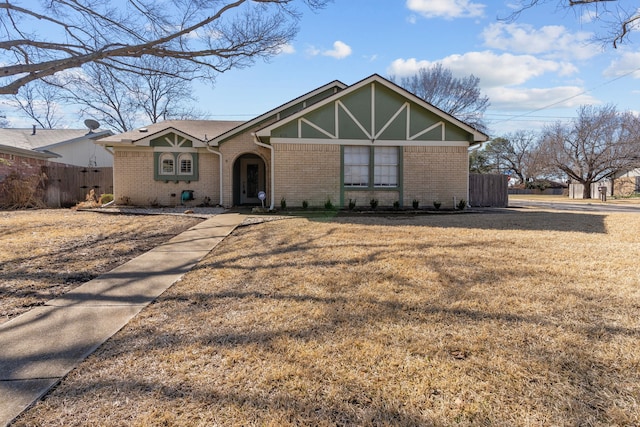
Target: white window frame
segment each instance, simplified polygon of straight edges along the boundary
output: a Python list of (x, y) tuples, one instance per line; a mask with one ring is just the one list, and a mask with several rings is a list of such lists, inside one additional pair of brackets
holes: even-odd
[[(178, 175), (193, 175), (193, 156), (189, 153), (181, 153), (177, 159)], [(188, 165), (188, 170), (183, 170), (183, 162)]]
[[(170, 153), (162, 153), (159, 158), (158, 164), (159, 170), (159, 175), (175, 175), (175, 169), (176, 167), (174, 154)], [(170, 162), (171, 166), (171, 170), (165, 170), (165, 161)]]
[(397, 147), (374, 147), (374, 169), (373, 173), (374, 183), (374, 187), (379, 188), (397, 188), (399, 184), (399, 156)]
[(368, 187), (370, 180), (370, 172), (369, 168), (370, 160), (370, 151), (368, 146), (345, 146), (343, 154), (344, 162), (344, 186), (353, 187)]

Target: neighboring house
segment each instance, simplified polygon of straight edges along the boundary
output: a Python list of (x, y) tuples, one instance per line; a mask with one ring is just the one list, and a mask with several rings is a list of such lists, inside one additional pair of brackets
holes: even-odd
[(217, 121), (166, 121), (96, 141), (114, 151), (114, 194), (117, 203), (175, 205), (182, 203), (185, 195), (194, 195), (190, 204), (212, 203), (224, 206), (260, 204), (259, 193), (266, 192), (266, 205), (273, 207), (284, 199), (289, 207), (300, 207), (305, 200), (310, 206), (324, 206), (328, 200), (335, 206), (346, 206), (352, 199), (360, 206), (368, 206), (371, 199), (377, 199), (380, 206), (390, 206), (397, 202), (402, 206), (411, 206), (413, 200), (419, 200), (424, 207), (440, 200), (443, 208), (451, 208), (462, 199), (469, 200), (468, 146), (489, 140), (487, 136), (378, 75), (373, 75), (350, 86), (334, 81), (247, 122)]
[[(67, 129), (40, 129), (35, 126), (31, 129), (14, 129), (8, 128), (0, 129), (0, 184), (11, 174), (16, 173), (22, 177), (44, 177), (42, 184), (45, 190), (44, 201), (50, 207), (75, 204), (78, 200), (83, 200), (91, 187), (111, 192), (111, 168), (113, 164), (113, 155), (102, 146), (95, 144), (95, 140), (113, 134), (109, 130)], [(89, 168), (109, 169), (104, 174), (81, 174), (82, 171), (87, 172)], [(100, 181), (108, 181), (108, 185), (97, 185), (99, 176), (108, 173), (108, 179), (105, 175)], [(8, 195), (4, 194), (0, 204), (3, 204)]]
[(35, 126), (30, 129), (18, 129), (6, 128), (0, 129), (0, 153), (29, 158), (40, 159), (46, 159), (52, 162), (85, 167), (111, 167), (113, 163), (113, 155), (102, 146), (95, 144), (95, 140), (114, 134), (108, 130), (89, 131), (88, 129), (40, 129)]
[[(605, 192), (607, 196), (620, 196), (622, 197), (629, 196), (635, 193), (640, 193), (640, 168), (618, 173), (612, 176), (591, 184), (591, 198), (596, 199), (603, 197), (600, 189), (606, 188)], [(569, 197), (575, 199), (583, 199), (583, 185), (578, 183), (571, 183), (569, 186)]]
[(617, 174), (615, 176), (612, 180), (613, 182), (613, 195), (622, 196), (628, 196), (634, 193), (640, 193), (640, 168), (639, 168)]

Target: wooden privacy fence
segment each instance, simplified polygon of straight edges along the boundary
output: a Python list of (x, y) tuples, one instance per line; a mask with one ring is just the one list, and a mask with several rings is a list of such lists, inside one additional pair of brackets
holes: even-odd
[(113, 167), (81, 167), (54, 163), (50, 163), (40, 168), (46, 177), (44, 184), (45, 188), (44, 195), (44, 201), (48, 207), (69, 207), (85, 200), (88, 193), (93, 189), (97, 195), (113, 193)]
[(490, 174), (469, 174), (469, 205), (473, 207), (508, 207), (508, 177), (504, 175)]

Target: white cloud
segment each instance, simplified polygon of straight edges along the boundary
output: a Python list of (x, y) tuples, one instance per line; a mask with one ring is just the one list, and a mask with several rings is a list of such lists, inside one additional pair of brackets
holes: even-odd
[(520, 88), (496, 87), (487, 89), (485, 93), (490, 99), (492, 109), (501, 110), (534, 110), (548, 107), (552, 105), (555, 108), (569, 108), (574, 109), (581, 105), (600, 103), (597, 99), (588, 94), (584, 93), (584, 89), (576, 86), (558, 86), (547, 88)]
[(341, 41), (337, 41), (333, 43), (333, 49), (323, 50), (317, 48), (313, 46), (308, 47), (306, 51), (307, 55), (314, 56), (320, 55), (332, 57), (336, 59), (343, 59), (351, 55), (352, 51), (351, 47)]
[(406, 5), (408, 9), (421, 15), (427, 18), (443, 18), (447, 19), (460, 18), (479, 17), (483, 16), (485, 5), (480, 3), (474, 3), (469, 0), (407, 0)]
[(421, 68), (428, 67), (437, 62), (441, 63), (446, 68), (450, 69), (454, 76), (463, 77), (472, 74), (480, 79), (480, 86), (485, 89), (491, 87), (520, 85), (533, 78), (538, 77), (546, 73), (553, 72), (565, 77), (574, 73), (578, 70), (570, 63), (539, 59), (531, 55), (496, 54), (490, 51), (470, 52), (463, 55), (452, 55), (437, 61), (417, 60), (415, 58), (394, 60), (387, 70), (388, 74), (400, 77), (413, 75)]
[(323, 55), (332, 57), (336, 59), (343, 59), (351, 55), (352, 51), (351, 47), (341, 41), (336, 41), (333, 45), (333, 49), (322, 52)]
[(505, 23), (500, 22), (492, 24), (485, 28), (482, 34), (485, 45), (491, 48), (518, 53), (535, 54), (544, 54), (548, 57), (555, 57), (585, 59), (591, 58), (601, 52), (601, 48), (589, 43), (592, 38), (592, 33), (580, 31), (573, 33), (563, 26), (552, 25), (535, 28), (529, 24)]
[(288, 43), (287, 43), (280, 46), (279, 47), (278, 54), (292, 54), (296, 52), (294, 46)]
[(618, 77), (632, 73), (634, 78), (640, 78), (640, 52), (624, 52), (620, 58), (615, 60), (604, 70), (603, 75), (608, 78), (613, 78)]

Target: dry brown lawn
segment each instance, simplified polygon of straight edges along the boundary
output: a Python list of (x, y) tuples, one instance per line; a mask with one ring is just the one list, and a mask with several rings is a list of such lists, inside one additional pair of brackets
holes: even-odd
[(66, 292), (88, 281), (145, 252), (203, 220), (184, 216), (130, 215), (109, 215), (92, 212), (65, 210), (32, 210), (28, 211), (0, 211), (0, 324), (30, 309)]
[(119, 425), (285, 426), (289, 425), (500, 426), (640, 426), (640, 289), (640, 215), (620, 214), (603, 215), (522, 210), (503, 213), (384, 218), (347, 217), (328, 220), (291, 219), (239, 228), (195, 268), (76, 369), (57, 388), (17, 420), (16, 425)]

